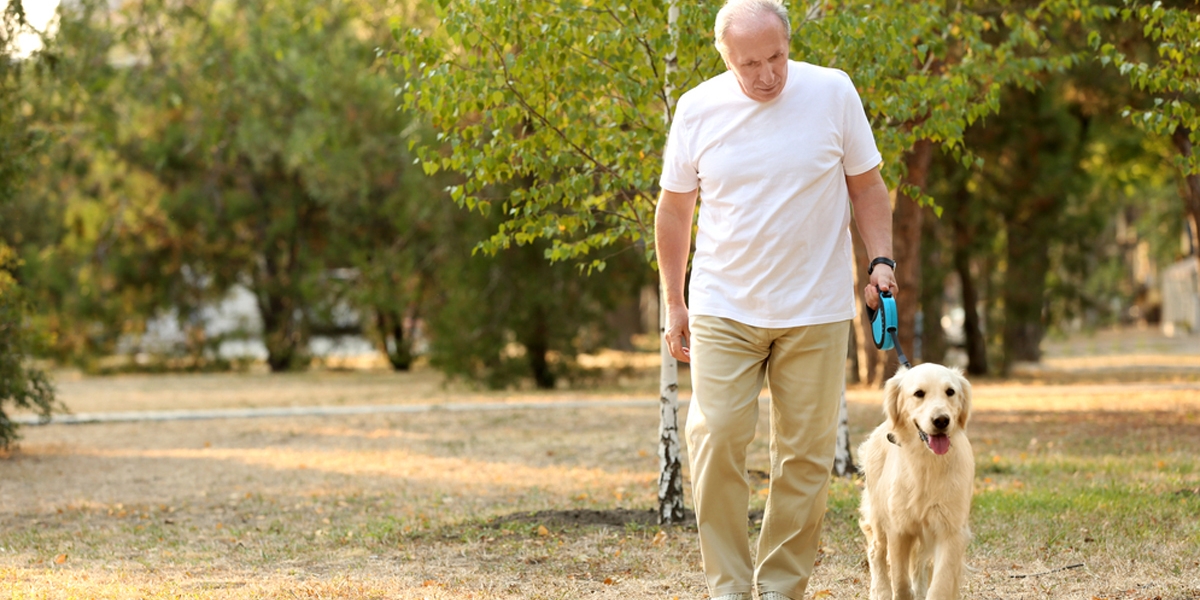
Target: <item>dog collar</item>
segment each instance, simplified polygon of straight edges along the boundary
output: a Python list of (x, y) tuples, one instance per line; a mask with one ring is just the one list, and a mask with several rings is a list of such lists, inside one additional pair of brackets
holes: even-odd
[[(899, 447), (902, 445), (897, 441), (894, 433), (890, 432), (886, 434), (886, 439), (891, 443)], [(930, 437), (919, 427), (917, 427), (918, 432), (922, 442), (928, 445)]]

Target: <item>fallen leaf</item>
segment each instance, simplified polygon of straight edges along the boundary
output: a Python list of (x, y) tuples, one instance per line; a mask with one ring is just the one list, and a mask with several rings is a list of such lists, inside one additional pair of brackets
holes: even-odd
[(54, 559), (54, 563), (60, 565), (66, 562), (68, 558), (67, 554), (63, 553), (58, 555)]
[(833, 595), (832, 591), (828, 589), (826, 589), (815, 592), (812, 596), (813, 599), (826, 598), (832, 597)]
[(538, 530), (538, 536), (546, 537), (550, 535), (550, 531), (543, 525), (539, 525)]
[(616, 583), (614, 579), (612, 577), (608, 577), (602, 582), (606, 585), (613, 585)]
[(651, 543), (654, 546), (660, 546), (664, 543), (667, 538), (667, 534), (664, 530), (660, 530), (653, 539)]

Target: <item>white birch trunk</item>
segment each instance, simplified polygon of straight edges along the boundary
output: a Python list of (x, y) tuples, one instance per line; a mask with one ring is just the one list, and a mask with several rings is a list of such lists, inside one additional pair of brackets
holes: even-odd
[[(663, 338), (667, 321), (665, 296), (660, 287), (659, 312), (659, 323), (661, 364), (660, 381), (660, 430), (659, 453), (660, 463), (658, 520), (660, 524), (675, 524), (684, 521), (684, 498), (678, 427), (678, 363), (670, 354)], [(664, 91), (665, 105), (665, 121), (669, 129), (674, 106), (672, 78), (677, 69), (677, 56), (679, 0), (669, 0), (667, 29), (672, 46), (666, 58)]]
[[(658, 496), (659, 501), (658, 520), (660, 524), (676, 524), (684, 521), (684, 513), (682, 472), (678, 426), (678, 365), (676, 359), (669, 353), (667, 343), (660, 342), (662, 363), (660, 381), (660, 412), (659, 447), (660, 469)], [(660, 341), (665, 333), (666, 316), (665, 311), (666, 303), (660, 299)]]
[(858, 472), (853, 460), (849, 431), (848, 418), (848, 406), (845, 391), (843, 390), (840, 400), (835, 459), (832, 475), (840, 477), (852, 477)]

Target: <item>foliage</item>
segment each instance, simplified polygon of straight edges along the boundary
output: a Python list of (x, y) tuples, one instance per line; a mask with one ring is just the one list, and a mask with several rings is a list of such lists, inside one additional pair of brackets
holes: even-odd
[[(1196, 44), (1200, 36), (1200, 11), (1194, 2), (1144, 2), (1140, 0), (1126, 0), (1119, 14), (1121, 20), (1141, 27), (1142, 44), (1131, 43), (1129, 39), (1107, 39), (1098, 30), (1089, 34), (1088, 41), (1102, 63), (1118, 70), (1136, 89), (1149, 94), (1149, 103), (1141, 106), (1129, 105), (1121, 114), (1146, 132), (1158, 135), (1171, 136), (1180, 128), (1188, 131), (1192, 145), (1200, 145), (1200, 112), (1195, 108), (1200, 97), (1200, 47)], [(1200, 174), (1200, 154), (1178, 156), (1176, 160), (1182, 172), (1189, 174)]]
[[(447, 1), (440, 10), (441, 26), (433, 31), (396, 31), (401, 50), (393, 59), (411, 77), (402, 85), (402, 104), (429, 114), (441, 144), (417, 148), (427, 172), (449, 169), (465, 174), (466, 182), (450, 189), (458, 203), (484, 213), (497, 212), (506, 218), (482, 247), (490, 251), (543, 238), (553, 242), (546, 256), (552, 260), (589, 258), (592, 268), (604, 265), (594, 251), (620, 243), (642, 244), (647, 241), (665, 132), (669, 90), (685, 90), (723, 70), (709, 31), (718, 2), (684, 6), (679, 23), (677, 76), (668, 82), (664, 67), (669, 45), (662, 2), (528, 2), (523, 4)], [(960, 153), (963, 130), (982, 116), (997, 111), (1003, 84), (1034, 85), (1034, 74), (1071, 65), (1077, 56), (1042, 57), (1031, 51), (1043, 43), (1036, 19), (1017, 9), (977, 2), (960, 9), (937, 2), (894, 1), (868, 4), (849, 0), (810, 7), (805, 21), (794, 25), (793, 45), (797, 59), (844, 69), (854, 77), (875, 125), (889, 181), (898, 182), (903, 175), (900, 157), (917, 139), (930, 139)], [(1084, 14), (1049, 3), (1036, 9), (1067, 20), (1081, 20)], [(515, 183), (517, 188), (501, 197), (493, 193), (494, 186)]]
[(139, 336), (155, 314), (174, 315), (188, 331), (184, 351), (195, 360), (212, 360), (225, 337), (208, 335), (202, 316), (206, 307), (223, 298), (235, 284), (254, 292), (272, 369), (303, 368), (310, 334), (329, 328), (338, 307), (350, 303), (369, 324), (385, 312), (397, 326), (386, 329), (405, 334), (404, 315), (415, 301), (415, 265), (425, 250), (422, 210), (433, 190), (412, 164), (403, 138), (421, 133), (406, 113), (391, 109), (392, 78), (381, 70), (375, 50), (387, 35), (389, 21), (410, 19), (410, 3), (374, 4), (317, 0), (281, 0), (274, 2), (127, 2), (114, 14), (103, 4), (86, 3), (64, 13), (56, 68), (64, 73), (61, 85), (38, 93), (39, 121), (56, 136), (55, 159), (42, 170), (42, 198), (30, 197), (23, 215), (36, 235), (25, 241), (32, 260), (27, 269), (53, 308), (45, 323), (57, 333), (61, 354), (87, 357), (114, 352), (118, 339)]
[[(30, 325), (26, 292), (15, 276), (20, 261), (3, 236), (0, 240), (0, 449), (6, 449), (17, 437), (17, 427), (6, 412), (6, 405), (34, 410), (43, 418), (48, 418), (56, 408), (55, 391), (43, 371), (28, 364), (39, 338)], [(0, 209), (6, 208), (22, 185), (29, 169), (31, 156), (38, 146), (36, 134), (30, 130), (24, 111), (12, 109), (21, 106), (20, 95), (22, 81), (29, 58), (18, 58), (17, 36), (27, 30), (22, 5), (18, 0), (6, 4), (0, 17), (0, 104), (8, 108), (0, 113)]]
[(46, 375), (41, 369), (30, 367), (27, 360), (34, 354), (35, 334), (28, 326), (29, 308), (25, 300), (25, 293), (13, 276), (17, 260), (12, 250), (0, 242), (0, 450), (6, 449), (17, 437), (17, 424), (12, 421), (7, 413), (5, 405), (10, 404), (16, 408), (33, 409), (44, 419), (48, 419), (54, 411), (62, 408), (55, 400), (55, 390)]
[[(484, 214), (496, 213), (502, 217), (498, 230), (481, 246), (490, 252), (544, 238), (552, 243), (546, 254), (551, 260), (582, 259), (621, 240), (643, 243), (651, 238), (652, 190), (658, 175), (660, 150), (665, 139), (663, 121), (663, 70), (668, 40), (662, 2), (628, 4), (538, 1), (519, 4), (451, 2), (440, 10), (441, 26), (427, 34), (420, 30), (396, 31), (403, 50), (393, 59), (412, 78), (403, 83), (402, 103), (427, 115), (438, 132), (438, 145), (417, 147), (427, 173), (449, 170), (463, 174), (463, 183), (449, 188), (452, 199)], [(681, 52), (680, 63), (694, 65), (680, 70), (696, 82), (703, 58)], [(592, 258), (591, 267), (603, 269), (603, 259)]]
[[(579, 353), (593, 352), (610, 345), (614, 333), (604, 327), (604, 316), (625, 299), (636, 298), (639, 286), (645, 284), (646, 264), (634, 252), (608, 258), (609, 268), (583, 276), (575, 266), (563, 262), (552, 264), (543, 258), (548, 244), (542, 240), (530, 244), (501, 249), (492, 254), (472, 252), (469, 244), (447, 251), (439, 263), (435, 296), (438, 309), (429, 316), (430, 364), (446, 373), (468, 377), (496, 390), (517, 385), (531, 377), (537, 388), (552, 389), (563, 379), (576, 383), (587, 374), (576, 362)], [(499, 217), (487, 219), (464, 212), (456, 217), (464, 240), (481, 240)]]

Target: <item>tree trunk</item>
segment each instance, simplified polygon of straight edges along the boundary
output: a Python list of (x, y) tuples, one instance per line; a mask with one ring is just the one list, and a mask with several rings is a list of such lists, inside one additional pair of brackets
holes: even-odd
[(376, 309), (376, 319), (380, 348), (388, 359), (394, 371), (405, 372), (410, 371), (414, 359), (412, 350), (413, 341), (410, 335), (406, 335), (403, 315), (390, 310)]
[(1005, 349), (1002, 371), (1006, 375), (1017, 362), (1036, 362), (1040, 360), (1040, 343), (1044, 334), (1044, 312), (1046, 277), (1050, 265), (1046, 244), (1048, 233), (1044, 228), (1054, 226), (1044, 221), (1058, 214), (1058, 199), (1044, 196), (1025, 203), (1016, 215), (1010, 216), (1006, 225), (1007, 232), (1006, 271), (1005, 275), (1003, 344)]
[[(660, 381), (660, 414), (659, 447), (660, 469), (658, 498), (659, 502), (658, 519), (660, 524), (678, 524), (684, 521), (684, 497), (678, 428), (678, 363), (671, 355), (663, 338), (667, 321), (665, 297), (660, 287), (659, 300), (659, 331), (661, 362)], [(672, 78), (679, 67), (677, 63), (679, 0), (669, 0), (667, 29), (671, 42), (671, 49), (665, 60), (665, 83), (663, 91), (665, 100), (665, 120), (669, 128), (673, 112), (674, 103)]]
[[(267, 362), (272, 373), (305, 369), (308, 364), (308, 338), (302, 313), (303, 300), (300, 296), (300, 232), (306, 222), (306, 216), (298, 198), (303, 188), (296, 176), (290, 174), (277, 157), (266, 174), (251, 177), (250, 186), (251, 192), (263, 208), (258, 216), (256, 229), (262, 244), (254, 275), (254, 290), (263, 325), (263, 340), (268, 353)], [(289, 230), (272, 234), (273, 225), (282, 211), (272, 211), (269, 197), (273, 195), (291, 200), (287, 216), (292, 222)], [(249, 158), (242, 156), (238, 163), (247, 166), (247, 172), (253, 172)]]
[(659, 524), (676, 524), (684, 522), (684, 514), (682, 470), (678, 424), (678, 365), (676, 359), (670, 355), (667, 344), (663, 340), (666, 324), (666, 303), (660, 289), (659, 310), (659, 331), (661, 364), (660, 379), (660, 414), (659, 447), (660, 469), (658, 492), (659, 505), (658, 516)]
[(835, 460), (832, 472), (834, 476), (850, 478), (858, 472), (853, 460), (849, 430), (847, 401), (844, 389), (840, 397), (839, 417), (835, 455)]
[(945, 282), (948, 272), (945, 256), (942, 223), (931, 207), (925, 207), (922, 228), (922, 253), (923, 276), (920, 305), (923, 317), (920, 344), (913, 349), (914, 361), (945, 363), (946, 343), (941, 321), (944, 310)]
[[(900, 293), (896, 298), (899, 341), (901, 348), (911, 352), (915, 349), (916, 329), (916, 315), (921, 297), (921, 240), (923, 209), (916, 200), (905, 194), (903, 189), (897, 189), (896, 194), (894, 225), (895, 232), (894, 239), (897, 267), (897, 282), (900, 287)], [(924, 190), (932, 157), (933, 143), (928, 138), (917, 141), (904, 157), (906, 168), (905, 183), (919, 190)], [(895, 354), (891, 353), (888, 358), (886, 376), (890, 377), (898, 368), (899, 364)]]
[(538, 310), (533, 316), (534, 322), (529, 338), (522, 340), (537, 389), (554, 389), (557, 379), (551, 367), (548, 357), (550, 349), (550, 336), (546, 313)]
[(971, 243), (975, 236), (968, 213), (970, 196), (964, 184), (959, 187), (954, 196), (954, 203), (951, 207), (951, 225), (955, 233), (952, 241), (953, 249), (953, 267), (960, 281), (964, 319), (963, 327), (965, 350), (968, 358), (967, 373), (973, 375), (985, 375), (988, 371), (987, 347), (979, 312), (979, 294), (975, 279), (971, 270)]
[(285, 292), (289, 289), (291, 276), (278, 266), (276, 259), (268, 253), (262, 260), (260, 272), (255, 286), (257, 302), (263, 326), (263, 341), (268, 353), (267, 362), (271, 372), (284, 372), (302, 369), (307, 363), (307, 357), (303, 347), (306, 338), (303, 334), (303, 328), (296, 316), (298, 305), (295, 299)]
[(847, 359), (848, 360), (846, 378), (847, 384), (857, 384), (862, 382), (859, 363), (859, 354), (857, 338), (857, 331), (853, 322), (848, 335)]

